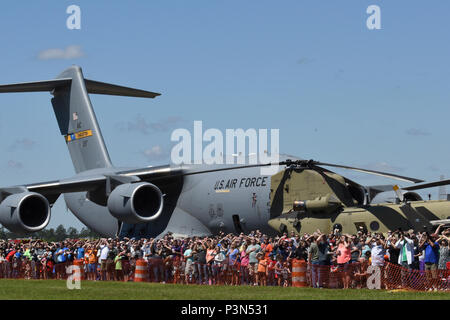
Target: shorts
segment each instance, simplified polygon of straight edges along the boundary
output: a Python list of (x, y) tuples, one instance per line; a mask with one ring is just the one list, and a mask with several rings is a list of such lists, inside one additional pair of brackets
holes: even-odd
[(425, 263), (425, 268), (427, 279), (435, 279), (437, 276), (437, 264), (427, 263)]
[(111, 272), (114, 270), (114, 263), (112, 259), (107, 259), (106, 262), (106, 271)]
[(252, 275), (257, 273), (258, 271), (257, 272), (258, 263), (249, 263), (248, 267), (249, 271), (249, 274)]
[(351, 271), (352, 267), (351, 263), (349, 262), (345, 262), (347, 263), (338, 264), (338, 270), (342, 272), (343, 270), (343, 272), (347, 272)]
[(98, 266), (94, 263), (92, 264), (88, 264), (88, 272), (93, 273), (97, 272), (96, 271), (96, 266)]
[(66, 262), (60, 262), (55, 265), (55, 271), (59, 273), (65, 273)]
[(428, 272), (428, 270), (432, 271), (437, 270), (437, 264), (425, 263), (425, 270), (427, 270)]
[(106, 262), (106, 260), (101, 260), (101, 271), (107, 271)]
[(193, 264), (192, 262), (188, 260), (186, 263), (185, 270), (185, 275), (192, 275), (192, 274), (194, 271)]

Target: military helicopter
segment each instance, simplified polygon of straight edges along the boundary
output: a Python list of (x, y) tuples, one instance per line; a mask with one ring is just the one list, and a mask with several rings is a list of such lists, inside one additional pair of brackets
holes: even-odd
[[(340, 175), (321, 167), (328, 166), (354, 170), (385, 176), (387, 175), (381, 172), (362, 170), (358, 168), (340, 165), (323, 163), (311, 160), (288, 161), (288, 167), (272, 177), (271, 202), (271, 218), (268, 223), (275, 230), (281, 232), (312, 233), (319, 229), (323, 232), (331, 233), (336, 229), (344, 233), (355, 234), (359, 231), (384, 233), (390, 230), (411, 230), (431, 232), (436, 224), (450, 224), (450, 201), (444, 200), (433, 200), (425, 201), (413, 190), (417, 190), (449, 184), (449, 180), (439, 181), (414, 185), (401, 189), (396, 185), (388, 185), (364, 187)], [(394, 190), (397, 196), (396, 202), (372, 204), (372, 200), (378, 193)], [(389, 175), (389, 177), (416, 183), (424, 182), (418, 179)]]

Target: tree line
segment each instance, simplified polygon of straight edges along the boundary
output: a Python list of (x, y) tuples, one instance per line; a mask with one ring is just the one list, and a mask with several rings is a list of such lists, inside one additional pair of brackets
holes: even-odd
[(89, 229), (84, 227), (79, 231), (73, 227), (69, 227), (67, 230), (61, 223), (56, 229), (52, 228), (46, 228), (40, 231), (31, 234), (27, 234), (11, 232), (2, 226), (0, 229), (0, 239), (6, 240), (11, 239), (31, 238), (36, 239), (40, 239), (49, 242), (57, 242), (62, 241), (68, 238), (72, 239), (85, 238), (100, 238), (100, 235)]

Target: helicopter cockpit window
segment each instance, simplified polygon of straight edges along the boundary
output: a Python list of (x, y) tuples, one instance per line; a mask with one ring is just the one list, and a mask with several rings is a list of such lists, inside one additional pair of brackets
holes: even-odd
[(365, 201), (365, 192), (358, 186), (356, 186), (350, 183), (347, 183), (347, 189), (351, 195), (353, 199), (357, 202), (358, 205), (363, 205)]

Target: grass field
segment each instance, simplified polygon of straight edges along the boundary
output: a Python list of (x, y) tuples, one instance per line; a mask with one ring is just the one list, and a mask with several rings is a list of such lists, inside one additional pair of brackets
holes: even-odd
[(25, 300), (128, 300), (226, 300), (319, 300), (413, 300), (450, 300), (450, 292), (399, 292), (382, 290), (352, 289), (343, 290), (339, 289), (285, 288), (280, 287), (212, 286), (182, 285), (147, 283), (102, 282), (82, 281), (80, 290), (71, 290), (67, 289), (65, 280), (0, 280), (0, 299)]

